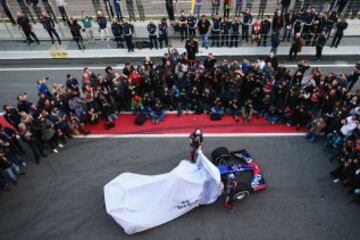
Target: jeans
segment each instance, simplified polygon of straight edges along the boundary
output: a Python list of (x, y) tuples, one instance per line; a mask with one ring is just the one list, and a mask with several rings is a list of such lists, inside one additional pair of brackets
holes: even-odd
[(134, 51), (134, 45), (132, 39), (132, 35), (125, 35), (125, 41), (129, 52), (132, 51)]
[(164, 111), (157, 112), (153, 111), (152, 111), (150, 115), (152, 116), (154, 120), (160, 122), (158, 121), (162, 121), (165, 115)]
[(343, 34), (336, 33), (333, 39), (332, 46), (331, 44), (332, 48), (334, 46), (337, 48), (343, 36)]
[(17, 179), (16, 174), (17, 176), (18, 171), (18, 167), (14, 164), (12, 164), (12, 165), (4, 170), (5, 175), (13, 181), (16, 181)]
[(202, 47), (208, 48), (208, 33), (204, 33), (206, 34), (200, 34), (200, 36), (202, 43)]
[(163, 48), (163, 41), (165, 42), (165, 46), (168, 47), (168, 36), (165, 34), (159, 34), (159, 38), (160, 48)]
[(180, 25), (180, 29), (181, 41), (185, 41), (183, 40), (188, 37), (187, 25)]
[(150, 44), (150, 48), (151, 50), (154, 46), (157, 50), (158, 49), (157, 40), (157, 39), (156, 35), (149, 35)]
[(27, 165), (26, 161), (17, 154), (11, 154), (13, 155), (9, 156), (9, 160), (17, 166), (17, 167), (22, 168), (27, 166)]
[(285, 38), (287, 41), (290, 41), (291, 34), (292, 30), (292, 28), (288, 29), (290, 28), (285, 27), (284, 30), (283, 38), (285, 42)]
[(199, 19), (200, 18), (201, 10), (201, 5), (195, 5), (194, 13), (196, 13), (194, 15)]
[(113, 121), (117, 119), (118, 117), (114, 112), (113, 114), (109, 114), (107, 117), (108, 122), (109, 121)]
[(309, 142), (316, 142), (318, 136), (314, 133), (310, 131), (306, 134), (305, 138), (309, 140), (311, 141)]
[(56, 30), (54, 29), (56, 28), (52, 28), (48, 29), (45, 30), (47, 30), (52, 42), (56, 41), (54, 40), (54, 36), (52, 35), (55, 35), (59, 43), (60, 44), (61, 44), (61, 40)]
[(270, 53), (271, 52), (275, 53), (273, 54), (276, 55), (277, 53), (277, 47), (275, 48), (276, 47), (271, 47)]

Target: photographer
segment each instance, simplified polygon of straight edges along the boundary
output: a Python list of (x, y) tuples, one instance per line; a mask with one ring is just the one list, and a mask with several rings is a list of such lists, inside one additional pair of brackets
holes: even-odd
[(351, 90), (358, 80), (360, 75), (360, 61), (353, 67), (353, 71), (352, 73), (349, 77), (348, 80), (349, 78), (349, 87), (348, 85), (349, 90)]

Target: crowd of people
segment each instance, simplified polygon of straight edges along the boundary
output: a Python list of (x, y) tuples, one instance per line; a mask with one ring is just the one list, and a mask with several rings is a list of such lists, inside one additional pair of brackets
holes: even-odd
[[(348, 26), (342, 5), (344, 1), (338, 1), (334, 7), (324, 8), (324, 4), (314, 3), (295, 4), (293, 9), (288, 9), (292, 1), (282, 1), (278, 8), (272, 16), (266, 15), (261, 9), (265, 9), (267, 1), (263, 1), (256, 20), (252, 13), (252, 0), (243, 5), (243, 1), (235, 1), (235, 7), (231, 1), (224, 0), (224, 13), (220, 14), (220, 0), (213, 1), (213, 6), (210, 17), (201, 14), (202, 0), (196, 0), (193, 13), (186, 14), (185, 11), (180, 11), (179, 17), (175, 18), (173, 10), (168, 19), (164, 18), (157, 24), (150, 21), (145, 30), (149, 33), (150, 48), (167, 47), (169, 38), (176, 38), (177, 36), (169, 36), (169, 27), (173, 27), (183, 41), (189, 37), (200, 37), (202, 41), (202, 46), (208, 48), (210, 39), (211, 46), (237, 47), (241, 41), (254, 43), (258, 46), (264, 46), (271, 45), (272, 51), (276, 54), (277, 47), (284, 41), (292, 42), (289, 54), (290, 59), (294, 58), (304, 45), (316, 47), (316, 59), (321, 58), (322, 51), (332, 32), (333, 36), (331, 47), (338, 47)], [(129, 23), (135, 20), (135, 15), (129, 13), (129, 19), (124, 18), (116, 3), (121, 5), (121, 1), (114, 1), (115, 15), (110, 1), (105, 1), (106, 13), (102, 10), (99, 4), (94, 17), (83, 11), (81, 17), (69, 17), (65, 10), (61, 11), (67, 3), (61, 0), (58, 6), (64, 21), (68, 26), (73, 38), (80, 50), (85, 50), (84, 37), (90, 42), (95, 42), (94, 28), (99, 30), (101, 40), (109, 43), (111, 37), (109, 33), (110, 28), (117, 47), (122, 48), (125, 42), (129, 52), (133, 51), (135, 46), (133, 39), (135, 32), (134, 24)], [(27, 12), (18, 11), (14, 21), (23, 32), (28, 44), (40, 43), (33, 26), (35, 20), (31, 20)], [(55, 43), (55, 37), (60, 45), (61, 41), (56, 29), (57, 20), (49, 9), (37, 7), (38, 19), (48, 33), (53, 44)], [(166, 4), (174, 5), (172, 1), (166, 1)], [(235, 12), (230, 14), (232, 6)], [(145, 16), (140, 19), (145, 20)]]
[(316, 59), (321, 59), (322, 51), (334, 28), (334, 36), (332, 40), (331, 47), (337, 48), (348, 26), (346, 19), (343, 16), (340, 20), (335, 11), (329, 12), (318, 12), (316, 8), (306, 9), (303, 8), (298, 11), (290, 10), (286, 9), (282, 11), (278, 8), (270, 22), (270, 16), (267, 15), (262, 18), (254, 20), (249, 8), (239, 14), (234, 16), (232, 20), (225, 14), (221, 18), (218, 13), (214, 15), (210, 22), (205, 15), (202, 15), (199, 20), (192, 14), (186, 16), (183, 10), (179, 17), (179, 22), (175, 29), (180, 32), (182, 42), (188, 37), (195, 38), (197, 31), (202, 43), (202, 47), (209, 48), (209, 38), (212, 46), (237, 47), (240, 41), (250, 42), (259, 46), (266, 46), (270, 43), (271, 47), (271, 51), (275, 54), (280, 43), (286, 41), (291, 43), (289, 54), (290, 60), (295, 59), (297, 54), (303, 46), (316, 46)]
[(144, 121), (151, 120), (155, 124), (163, 121), (167, 111), (177, 111), (178, 115), (191, 110), (196, 114), (209, 114), (210, 120), (220, 120), (228, 115), (234, 118), (234, 124), (247, 124), (255, 117), (264, 117), (272, 124), (294, 125), (297, 129), (306, 127), (310, 129), (306, 137), (313, 143), (322, 135), (326, 140), (325, 150), (332, 153), (339, 161), (339, 167), (332, 174), (336, 180), (351, 188), (351, 192), (358, 193), (360, 180), (358, 158), (359, 154), (360, 134), (359, 118), (360, 114), (360, 89), (353, 89), (360, 75), (360, 63), (356, 64), (350, 74), (334, 73), (325, 74), (317, 67), (311, 67), (309, 62), (305, 60), (300, 61), (295, 71), (289, 69), (272, 54), (264, 58), (260, 58), (253, 62), (245, 59), (240, 62), (235, 60), (230, 62), (226, 59), (219, 61), (211, 54), (202, 62), (196, 59), (190, 61), (186, 53), (180, 53), (174, 48), (169, 48), (159, 65), (155, 65), (150, 58), (146, 58), (141, 66), (137, 66), (127, 63), (122, 71), (116, 71), (110, 66), (106, 68), (104, 73), (96, 73), (85, 67), (80, 82), (68, 73), (65, 83), (56, 83), (51, 87), (47, 85), (46, 79), (36, 80), (38, 99), (37, 103), (29, 101), (26, 93), (18, 94), (16, 108), (8, 104), (3, 105), (5, 119), (12, 125), (13, 129), (1, 128), (0, 136), (2, 149), (1, 162), (6, 177), (16, 182), (16, 175), (22, 173), (26, 163), (22, 157), (22, 148), (17, 137), (30, 146), (37, 164), (46, 155), (45, 148), (49, 149), (55, 153), (66, 144), (67, 139), (78, 134), (87, 134), (86, 124), (99, 124), (101, 118), (105, 119), (104, 127), (108, 129), (114, 127), (119, 112), (130, 111), (137, 115), (135, 123), (141, 125)]

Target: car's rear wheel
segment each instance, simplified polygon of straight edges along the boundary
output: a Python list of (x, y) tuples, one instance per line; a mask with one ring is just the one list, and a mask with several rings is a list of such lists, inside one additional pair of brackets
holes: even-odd
[(212, 162), (216, 165), (218, 165), (222, 163), (225, 164), (227, 159), (230, 157), (230, 151), (225, 147), (219, 147), (214, 150), (213, 151), (211, 155), (212, 159)]

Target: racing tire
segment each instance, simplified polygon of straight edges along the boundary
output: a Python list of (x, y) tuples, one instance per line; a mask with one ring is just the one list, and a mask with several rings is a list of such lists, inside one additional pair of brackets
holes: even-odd
[(213, 150), (211, 155), (212, 159), (212, 162), (216, 165), (218, 165), (222, 163), (226, 163), (227, 159), (230, 157), (230, 151), (225, 147), (219, 147), (214, 150)]

